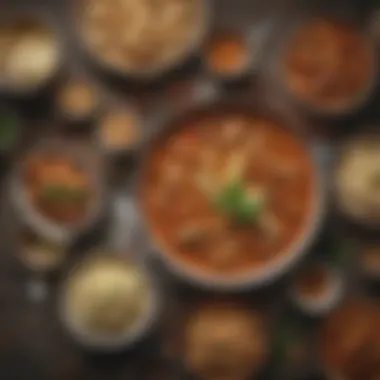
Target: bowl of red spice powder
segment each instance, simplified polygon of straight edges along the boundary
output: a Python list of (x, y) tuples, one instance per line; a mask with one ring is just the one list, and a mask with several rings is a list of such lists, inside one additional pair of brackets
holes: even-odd
[(225, 30), (214, 33), (206, 44), (203, 56), (203, 63), (206, 71), (218, 79), (230, 81), (241, 79), (247, 76), (251, 69), (252, 58), (248, 38), (242, 33), (232, 31)]

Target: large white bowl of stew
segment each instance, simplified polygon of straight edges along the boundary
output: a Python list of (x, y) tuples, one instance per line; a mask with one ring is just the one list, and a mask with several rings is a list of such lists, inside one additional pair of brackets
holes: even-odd
[(138, 196), (144, 224), (154, 243), (154, 249), (173, 272), (195, 284), (212, 288), (231, 290), (260, 286), (271, 282), (292, 268), (306, 251), (318, 228), (323, 208), (321, 184), (318, 167), (305, 142), (282, 122), (264, 112), (242, 105), (227, 103), (215, 103), (193, 110), (174, 119), (159, 133), (153, 138), (141, 169)]

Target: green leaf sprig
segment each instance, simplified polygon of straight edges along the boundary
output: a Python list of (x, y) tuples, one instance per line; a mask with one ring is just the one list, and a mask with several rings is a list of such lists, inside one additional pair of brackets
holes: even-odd
[(85, 199), (88, 193), (83, 189), (70, 187), (62, 184), (48, 184), (42, 188), (40, 195), (42, 199), (46, 202), (50, 203), (66, 205), (74, 205), (81, 204)]
[(244, 185), (243, 181), (239, 179), (235, 179), (229, 181), (223, 185), (219, 191), (215, 196), (214, 203), (217, 209), (233, 220), (241, 224), (254, 224), (258, 222), (265, 206), (265, 200), (263, 194), (259, 192), (255, 193), (248, 191)]

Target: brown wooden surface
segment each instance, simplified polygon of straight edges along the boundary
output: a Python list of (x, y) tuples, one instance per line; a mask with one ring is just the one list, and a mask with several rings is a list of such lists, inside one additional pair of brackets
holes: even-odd
[[(6, 191), (7, 184), (4, 179), (3, 184), (1, 223), (0, 290), (0, 380), (10, 380), (17, 379), (40, 380), (115, 380), (184, 379), (180, 372), (171, 371), (171, 364), (161, 360), (161, 356), (176, 357), (170, 344), (177, 332), (175, 328), (176, 314), (181, 304), (176, 302), (177, 298), (188, 299), (188, 294), (178, 284), (165, 279), (168, 306), (161, 329), (158, 334), (132, 352), (128, 352), (115, 357), (98, 357), (84, 353), (67, 337), (59, 323), (56, 314), (55, 299), (56, 280), (49, 281), (49, 291), (47, 299), (40, 303), (31, 301), (27, 288), (30, 283), (31, 275), (18, 265), (13, 252), (10, 215)], [(149, 88), (113, 84), (102, 80), (81, 58), (67, 9), (69, 2), (61, 0), (0, 0), (0, 14), (14, 7), (35, 12), (47, 13), (47, 17), (56, 25), (65, 44), (68, 67), (71, 71), (89, 74), (107, 94), (110, 102), (132, 99), (145, 115), (151, 115), (165, 107), (188, 102), (194, 83), (194, 70), (181, 75), (177, 75), (160, 85)], [(268, 17), (291, 16), (294, 10), (305, 7), (305, 1), (273, 0), (260, 1), (248, 0), (215, 0), (214, 4), (216, 25), (247, 28)], [(42, 102), (36, 103), (36, 107), (28, 107), (28, 136), (34, 136), (43, 124), (47, 124), (47, 131), (58, 127), (49, 116), (49, 103), (46, 99)], [(365, 13), (367, 5), (363, 1), (354, 6), (350, 1), (324, 1), (331, 6), (355, 13)], [(261, 300), (270, 296), (280, 298), (282, 293), (271, 289), (259, 295), (249, 296)], [(157, 101), (156, 94), (166, 94), (164, 105)], [(279, 379), (284, 377), (277, 372), (272, 378)], [(312, 7), (315, 2), (307, 2), (307, 7)], [(249, 93), (250, 83), (245, 90)]]

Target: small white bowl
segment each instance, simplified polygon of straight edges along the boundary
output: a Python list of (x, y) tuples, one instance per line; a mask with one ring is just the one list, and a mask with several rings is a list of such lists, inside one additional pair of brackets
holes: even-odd
[(327, 314), (336, 307), (343, 297), (344, 293), (344, 283), (342, 275), (339, 271), (324, 264), (315, 264), (325, 269), (329, 284), (325, 294), (315, 298), (302, 295), (297, 287), (298, 284), (294, 284), (291, 289), (290, 294), (292, 300), (296, 307), (306, 314), (312, 316), (318, 316)]
[(52, 62), (51, 66), (44, 76), (38, 81), (29, 84), (21, 85), (15, 85), (0, 74), (0, 91), (7, 94), (18, 97), (28, 97), (45, 90), (47, 88), (57, 79), (62, 70), (63, 65), (62, 50), (62, 43), (55, 27), (47, 18), (40, 15), (35, 15), (24, 12), (13, 12), (8, 15), (3, 15), (1, 20), (3, 28), (16, 26), (36, 28), (45, 33), (46, 37), (49, 37), (51, 46)]
[(70, 336), (80, 345), (84, 348), (90, 351), (108, 353), (112, 354), (130, 348), (146, 337), (153, 329), (160, 312), (160, 298), (158, 290), (146, 269), (137, 264), (129, 264), (126, 260), (116, 256), (97, 255), (94, 257), (85, 259), (82, 264), (97, 257), (107, 260), (116, 260), (122, 265), (135, 265), (140, 267), (141, 273), (147, 280), (150, 294), (148, 307), (138, 322), (133, 328), (125, 332), (113, 334), (98, 334), (88, 331), (70, 316), (66, 309), (65, 305), (66, 287), (71, 275), (79, 269), (81, 264), (78, 264), (69, 274), (68, 278), (61, 289), (58, 307), (59, 315), (62, 322)]

